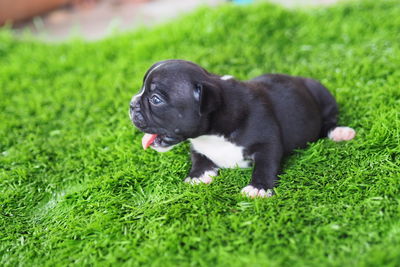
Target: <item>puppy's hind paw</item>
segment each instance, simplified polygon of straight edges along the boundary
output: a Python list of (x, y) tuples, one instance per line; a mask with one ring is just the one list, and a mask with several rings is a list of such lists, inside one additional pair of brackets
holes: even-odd
[(345, 141), (346, 141), (350, 140), (354, 138), (356, 134), (356, 131), (353, 129), (349, 127), (336, 127), (328, 133), (328, 138), (336, 142)]
[(265, 198), (273, 196), (273, 190), (271, 189), (266, 189), (268, 190), (263, 189), (259, 189), (250, 185), (248, 185), (241, 190), (242, 195), (243, 195), (247, 197), (254, 198), (256, 197)]

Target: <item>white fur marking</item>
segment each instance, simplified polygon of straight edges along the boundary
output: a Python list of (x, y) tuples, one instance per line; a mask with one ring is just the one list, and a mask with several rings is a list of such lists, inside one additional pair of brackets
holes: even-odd
[(132, 102), (135, 103), (136, 103), (136, 102), (138, 99), (139, 98), (142, 96), (145, 90), (145, 86), (143, 84), (143, 87), (141, 91), (136, 95), (133, 97)]
[(132, 101), (135, 102), (136, 102), (137, 99), (141, 97), (146, 89), (146, 82), (152, 72), (153, 72), (158, 68), (161, 66), (166, 64), (167, 62), (163, 63), (161, 63), (161, 64), (153, 68), (148, 74), (144, 82), (143, 83), (143, 87), (141, 91), (136, 95), (134, 96)]
[(273, 193), (271, 189), (267, 189), (266, 191), (263, 189), (258, 189), (250, 185), (244, 187), (241, 192), (244, 195), (248, 197), (253, 198), (257, 197), (264, 198), (273, 196)]
[(199, 153), (204, 155), (212, 161), (219, 167), (228, 168), (237, 167), (245, 168), (250, 166), (250, 161), (243, 159), (243, 147), (238, 146), (228, 141), (224, 137), (213, 135), (205, 135), (190, 140), (195, 151)]
[(222, 80), (228, 80), (233, 78), (233, 76), (231, 75), (225, 75), (220, 78)]
[(213, 181), (213, 177), (217, 176), (217, 172), (213, 170), (212, 170), (204, 172), (200, 177), (196, 178), (195, 176), (194, 178), (188, 177), (183, 181), (186, 183), (188, 183), (194, 185), (202, 183), (207, 184), (211, 183)]
[(353, 129), (349, 127), (337, 127), (328, 133), (328, 138), (336, 142), (345, 141), (346, 141), (350, 140), (354, 138), (356, 134), (356, 131)]
[(168, 147), (154, 146), (151, 145), (150, 147), (158, 152), (166, 152), (172, 149), (175, 145), (169, 146)]

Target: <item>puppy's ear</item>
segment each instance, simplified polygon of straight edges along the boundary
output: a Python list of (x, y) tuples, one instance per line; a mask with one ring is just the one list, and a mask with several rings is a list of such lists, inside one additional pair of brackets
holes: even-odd
[(220, 105), (221, 103), (221, 99), (218, 88), (217, 86), (207, 82), (201, 82), (203, 83), (198, 83), (195, 85), (194, 94), (195, 101), (198, 103), (198, 109), (199, 115), (205, 115), (210, 113), (217, 109)]

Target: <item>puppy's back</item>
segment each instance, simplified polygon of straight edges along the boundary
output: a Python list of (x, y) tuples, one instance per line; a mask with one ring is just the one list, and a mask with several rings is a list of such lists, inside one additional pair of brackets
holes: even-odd
[(285, 150), (285, 154), (290, 153), (293, 149), (305, 147), (308, 142), (316, 141), (320, 136), (322, 121), (321, 110), (318, 103), (307, 87), (305, 82), (305, 78), (292, 76), (281, 74), (266, 74), (247, 81), (258, 89), (257, 90), (262, 91), (264, 96), (269, 100), (266, 102), (272, 104), (272, 109), (280, 127)]

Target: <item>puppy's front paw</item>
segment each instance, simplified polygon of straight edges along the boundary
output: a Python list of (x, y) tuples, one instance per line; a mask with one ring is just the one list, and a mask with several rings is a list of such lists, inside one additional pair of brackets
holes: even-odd
[(202, 183), (207, 184), (211, 183), (213, 181), (213, 177), (217, 176), (217, 172), (213, 171), (206, 171), (199, 177), (193, 177), (195, 178), (188, 177), (183, 181), (186, 183), (188, 183), (194, 185)]
[(273, 192), (272, 189), (266, 189), (268, 190), (263, 189), (259, 189), (251, 185), (247, 185), (249, 186), (244, 187), (241, 191), (242, 194), (248, 197), (253, 198), (257, 197), (264, 198), (273, 196)]

